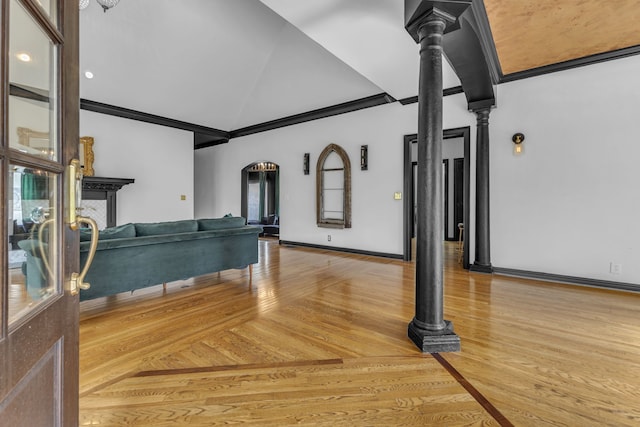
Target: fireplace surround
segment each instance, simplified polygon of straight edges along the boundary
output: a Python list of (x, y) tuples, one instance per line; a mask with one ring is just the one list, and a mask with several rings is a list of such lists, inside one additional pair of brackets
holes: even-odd
[(87, 210), (84, 214), (95, 219), (100, 229), (108, 227), (114, 227), (117, 222), (117, 201), (116, 194), (123, 186), (134, 183), (135, 179), (87, 176), (83, 178), (82, 203), (82, 207)]

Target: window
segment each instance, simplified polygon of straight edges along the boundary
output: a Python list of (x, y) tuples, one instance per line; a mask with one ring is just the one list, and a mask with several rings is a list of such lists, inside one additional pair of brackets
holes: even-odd
[(341, 147), (335, 144), (330, 144), (323, 151), (319, 157), (316, 170), (317, 216), (317, 223), (318, 227), (339, 228), (351, 228), (351, 168), (348, 155)]

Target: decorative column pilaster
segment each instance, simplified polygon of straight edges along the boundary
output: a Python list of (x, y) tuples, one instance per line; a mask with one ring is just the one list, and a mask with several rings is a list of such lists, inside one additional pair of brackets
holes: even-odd
[(460, 339), (453, 331), (452, 322), (443, 319), (443, 233), (442, 154), (443, 124), (442, 39), (445, 28), (455, 21), (455, 17), (435, 8), (429, 8), (420, 18), (417, 25), (417, 36), (420, 47), (419, 107), (418, 130), (417, 225), (416, 286), (415, 318), (408, 324), (408, 337), (424, 352), (434, 353), (460, 350)]
[(477, 143), (476, 166), (476, 212), (475, 239), (475, 260), (470, 270), (486, 273), (492, 273), (493, 269), (491, 264), (490, 247), (490, 189), (489, 180), (490, 176), (489, 157), (489, 123), (490, 107), (485, 107), (473, 110), (477, 116)]

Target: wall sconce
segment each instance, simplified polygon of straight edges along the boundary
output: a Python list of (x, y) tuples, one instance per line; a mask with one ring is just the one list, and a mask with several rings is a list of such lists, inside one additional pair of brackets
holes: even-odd
[(309, 153), (305, 153), (304, 155), (303, 164), (303, 171), (305, 175), (309, 175), (309, 162), (310, 162), (309, 158), (310, 154)]
[(361, 145), (360, 154), (360, 162), (361, 170), (368, 170), (368, 145)]
[(523, 140), (524, 142), (525, 138), (524, 134), (520, 133), (517, 133), (512, 136), (512, 140), (514, 144), (513, 153), (516, 157), (522, 154), (524, 149), (523, 144)]

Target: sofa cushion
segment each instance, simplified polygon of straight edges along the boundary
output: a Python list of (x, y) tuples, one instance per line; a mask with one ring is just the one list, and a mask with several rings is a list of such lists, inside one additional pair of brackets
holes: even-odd
[[(99, 240), (105, 240), (114, 239), (135, 237), (136, 231), (134, 225), (130, 223), (122, 225), (108, 228), (103, 230), (99, 231)], [(80, 241), (91, 241), (91, 229), (82, 228), (80, 231)]]
[(198, 223), (194, 220), (182, 220), (178, 221), (173, 221), (154, 223), (134, 223), (136, 236), (145, 236), (160, 235), (182, 233), (198, 231)]
[(198, 220), (198, 231), (205, 231), (241, 227), (245, 225), (246, 221), (244, 217), (228, 217), (224, 216), (226, 217), (220, 218), (202, 219)]

